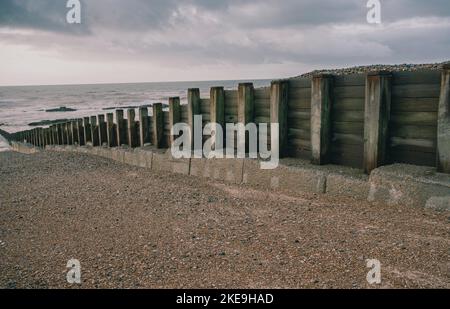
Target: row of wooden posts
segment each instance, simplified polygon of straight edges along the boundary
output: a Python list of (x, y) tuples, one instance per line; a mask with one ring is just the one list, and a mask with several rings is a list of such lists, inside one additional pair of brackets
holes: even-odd
[[(146, 107), (139, 108), (139, 118), (136, 122), (134, 109), (127, 109), (127, 119), (124, 119), (124, 110), (116, 110), (116, 122), (114, 123), (113, 113), (83, 118), (53, 125), (48, 128), (40, 128), (12, 134), (14, 140), (25, 140), (37, 146), (74, 144), (83, 145), (90, 143), (94, 146), (104, 146), (113, 147), (125, 145), (137, 147), (150, 143), (159, 148), (167, 147), (164, 142), (164, 125), (163, 104), (157, 103), (152, 106), (153, 114), (150, 118)], [(372, 72), (367, 75), (364, 129), (364, 168), (367, 173), (380, 166), (386, 164), (391, 97), (391, 81), (392, 75), (388, 72)], [(311, 114), (311, 132), (312, 162), (321, 165), (329, 163), (331, 152), (331, 107), (333, 100), (332, 84), (333, 75), (322, 74), (312, 77)], [(438, 120), (437, 166), (439, 171), (450, 173), (450, 67), (443, 70)], [(271, 82), (270, 97), (270, 122), (279, 124), (279, 141), (280, 157), (286, 156), (288, 149), (288, 116), (289, 80), (280, 80)], [(245, 124), (255, 122), (254, 88), (252, 83), (241, 83), (238, 88), (238, 122)], [(225, 126), (225, 95), (223, 87), (212, 87), (210, 93), (210, 121)], [(192, 131), (194, 115), (200, 114), (200, 89), (188, 89), (188, 124)], [(170, 128), (181, 120), (180, 98), (169, 98), (169, 122)]]

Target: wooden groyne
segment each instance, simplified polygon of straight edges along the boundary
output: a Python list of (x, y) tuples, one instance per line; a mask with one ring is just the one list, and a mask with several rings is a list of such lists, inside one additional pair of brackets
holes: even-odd
[(160, 149), (168, 148), (171, 143), (170, 128), (177, 123), (187, 123), (192, 128), (195, 115), (203, 115), (203, 125), (209, 122), (223, 123), (279, 123), (280, 154), (284, 157), (309, 159), (316, 165), (332, 164), (359, 168), (368, 173), (381, 166), (396, 163), (403, 163), (435, 167), (441, 172), (450, 174), (450, 67), (445, 65), (442, 71), (428, 70), (409, 72), (372, 72), (368, 74), (336, 75), (322, 74), (309, 78), (297, 78), (273, 81), (270, 87), (256, 89), (250, 83), (240, 84), (237, 90), (226, 90), (222, 87), (212, 87), (209, 99), (202, 98), (199, 89), (188, 89), (188, 104), (180, 105), (180, 98), (169, 98), (169, 111), (164, 111), (162, 104), (153, 104), (150, 114), (146, 107), (141, 107), (137, 116), (134, 109), (120, 110), (104, 115), (96, 115), (53, 125), (47, 128), (40, 128), (14, 133), (1, 132), (8, 140), (27, 142), (39, 147), (50, 145), (86, 145), (115, 147), (124, 145), (133, 148), (151, 144)]

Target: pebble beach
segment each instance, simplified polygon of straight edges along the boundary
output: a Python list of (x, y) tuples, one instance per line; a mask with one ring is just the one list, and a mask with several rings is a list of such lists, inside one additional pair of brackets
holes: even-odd
[[(448, 213), (402, 206), (385, 205), (304, 193), (296, 197), (260, 191), (248, 187), (223, 184), (193, 177), (167, 174), (129, 166), (96, 157), (79, 154), (44, 152), (28, 155), (5, 151), (0, 154), (0, 288), (450, 288), (449, 224), (450, 220)], [(382, 282), (378, 286), (367, 283), (366, 259), (378, 259), (381, 263)], [(81, 265), (81, 284), (72, 285), (66, 282), (67, 260), (78, 259)]]

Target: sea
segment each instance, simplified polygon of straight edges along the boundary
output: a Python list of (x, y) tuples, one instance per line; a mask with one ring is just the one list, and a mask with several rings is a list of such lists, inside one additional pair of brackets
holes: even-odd
[[(79, 118), (101, 114), (105, 114), (119, 108), (135, 107), (155, 103), (168, 103), (168, 98), (179, 96), (182, 104), (187, 103), (187, 88), (200, 88), (201, 98), (209, 98), (210, 88), (216, 86), (222, 86), (226, 89), (237, 89), (239, 83), (246, 82), (252, 82), (256, 88), (269, 86), (271, 80), (225, 80), (223, 81), (164, 82), (146, 83), (108, 84), (37, 86), (12, 86), (0, 87), (0, 129), (11, 133), (34, 128), (30, 123), (46, 120), (68, 119)], [(8, 143), (0, 136), (0, 151), (8, 150)], [(70, 112), (49, 112), (48, 110), (56, 109), (63, 107), (75, 110)]]

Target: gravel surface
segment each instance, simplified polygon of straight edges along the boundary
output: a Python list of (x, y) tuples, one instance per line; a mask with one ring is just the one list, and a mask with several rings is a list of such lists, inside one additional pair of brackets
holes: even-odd
[(336, 75), (341, 75), (354, 74), (365, 73), (373, 71), (381, 71), (385, 70), (394, 72), (405, 71), (433, 70), (442, 70), (443, 66), (450, 63), (450, 60), (449, 62), (426, 64), (407, 64), (385, 65), (381, 64), (364, 66), (358, 66), (346, 68), (336, 69), (331, 69), (317, 70), (310, 72), (306, 73), (296, 77), (296, 78), (303, 77), (311, 77), (316, 74), (324, 73), (328, 73)]
[[(104, 159), (78, 154), (44, 152), (33, 155), (5, 152), (0, 154), (0, 287), (5, 288), (278, 288), (366, 288), (373, 287), (396, 288), (431, 287), (450, 288), (449, 266), (449, 214), (401, 206), (389, 206), (309, 194), (293, 198), (275, 193), (254, 191), (250, 188), (208, 182), (194, 177), (164, 174), (124, 165)], [(381, 260), (382, 284), (370, 286), (366, 280), (366, 259)], [(82, 285), (70, 285), (66, 282), (67, 260), (77, 258), (81, 264)]]

